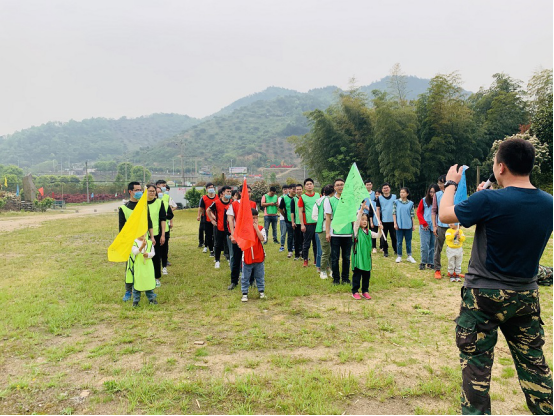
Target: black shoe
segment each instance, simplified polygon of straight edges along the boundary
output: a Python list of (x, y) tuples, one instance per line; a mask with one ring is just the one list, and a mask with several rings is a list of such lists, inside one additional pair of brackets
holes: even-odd
[(158, 303), (156, 300), (152, 300), (151, 302), (150, 300), (150, 304), (155, 305), (159, 304)]
[(272, 241), (276, 244), (280, 244), (281, 243), (277, 240)]
[(434, 265), (432, 264), (427, 264), (426, 267), (428, 269), (434, 270)]
[(140, 302), (133, 302), (133, 306), (132, 304), (133, 307), (137, 307), (139, 303)]
[(199, 248), (203, 248), (203, 244), (199, 244), (198, 247)]
[(210, 256), (208, 257), (214, 257), (215, 255), (214, 251), (210, 251)]
[(340, 285), (340, 281), (333, 280), (332, 284), (335, 285)]
[(388, 253), (386, 251), (384, 254), (384, 257), (388, 257)]
[(343, 278), (342, 283), (343, 285), (347, 285), (346, 284), (350, 285), (351, 283), (352, 282), (348, 279), (344, 280)]
[(419, 270), (425, 270), (425, 264), (421, 263), (419, 266)]
[(237, 288), (237, 284), (235, 283), (231, 283), (228, 287), (227, 289), (229, 290), (233, 290), (236, 286)]

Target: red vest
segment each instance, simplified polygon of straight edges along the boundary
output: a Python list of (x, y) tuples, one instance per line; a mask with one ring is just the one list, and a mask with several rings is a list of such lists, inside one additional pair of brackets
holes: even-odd
[[(265, 257), (265, 252), (262, 243), (258, 237), (256, 244), (252, 247), (243, 252), (244, 254), (244, 262), (247, 264), (260, 263), (264, 261)], [(258, 225), (260, 231), (265, 228), (262, 226)]]
[[(238, 214), (240, 206), (240, 204), (238, 200), (237, 201), (233, 201), (232, 204), (235, 219), (235, 223), (238, 219)], [(256, 205), (255, 201), (250, 201), (251, 207), (251, 208), (256, 209)]]
[[(202, 198), (204, 205), (204, 210), (207, 210), (212, 204), (213, 203), (220, 199), (216, 196), (213, 199), (208, 197), (207, 195), (203, 195)], [(205, 222), (209, 222), (210, 221), (206, 214), (206, 212), (205, 211), (203, 215), (202, 213), (202, 218)]]
[(229, 207), (229, 203), (225, 204), (219, 198), (213, 203), (215, 203), (216, 209), (216, 215), (217, 229), (220, 231), (225, 231), (226, 213), (226, 212)]

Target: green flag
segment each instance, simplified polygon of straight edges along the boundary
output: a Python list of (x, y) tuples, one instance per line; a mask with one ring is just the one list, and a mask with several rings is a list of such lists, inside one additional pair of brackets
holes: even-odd
[(363, 200), (369, 197), (369, 193), (366, 188), (357, 167), (355, 163), (354, 163), (351, 168), (347, 178), (340, 198), (338, 202), (337, 208), (333, 215), (331, 225), (334, 230), (340, 229), (350, 223), (355, 221), (357, 216), (357, 212)]

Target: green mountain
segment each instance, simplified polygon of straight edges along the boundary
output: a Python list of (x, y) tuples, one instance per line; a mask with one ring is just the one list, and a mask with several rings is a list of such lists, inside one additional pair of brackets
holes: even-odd
[(73, 120), (65, 123), (57, 122), (52, 122), (22, 130), (10, 135), (0, 137), (0, 164), (16, 164), (29, 167), (47, 161), (51, 164), (55, 161), (65, 163), (72, 163), (119, 158), (124, 154), (139, 148), (141, 143), (155, 143), (186, 130), (201, 121), (185, 115), (173, 114), (154, 114), (137, 118), (129, 118), (123, 117), (119, 119), (93, 118), (78, 122)]

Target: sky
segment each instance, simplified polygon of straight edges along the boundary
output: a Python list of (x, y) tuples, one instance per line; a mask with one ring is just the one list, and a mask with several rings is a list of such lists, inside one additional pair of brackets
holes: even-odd
[(160, 113), (178, 113), (200, 118), (214, 113), (238, 99), (273, 86), (302, 91), (334, 85), (345, 89), (353, 76), (361, 87), (387, 76), (395, 63), (399, 63), (404, 74), (430, 79), (438, 73), (460, 72), (465, 90), (476, 91), (491, 84), (493, 73), (503, 72), (526, 83), (535, 71), (553, 67), (553, 6), (551, 0), (516, 1), (512, 0), (339, 0), (226, 0), (108, 0), (0, 0), (0, 136), (51, 121), (81, 120), (92, 117), (120, 118)]

